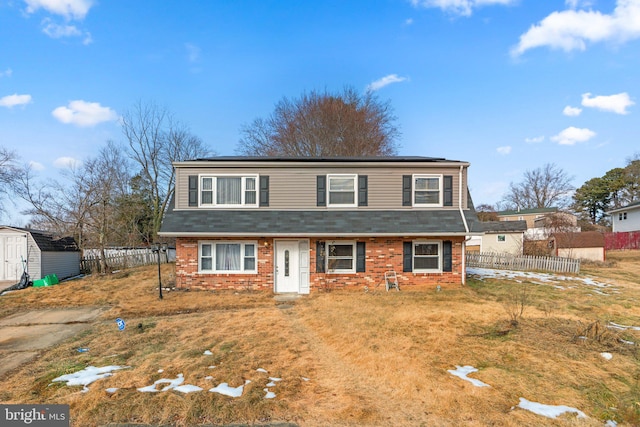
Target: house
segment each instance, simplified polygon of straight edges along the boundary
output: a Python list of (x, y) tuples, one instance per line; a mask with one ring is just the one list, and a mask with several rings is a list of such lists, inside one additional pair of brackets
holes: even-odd
[(523, 209), (499, 211), (497, 214), (499, 221), (519, 221), (523, 220), (526, 221), (528, 230), (536, 227), (535, 222), (536, 219), (544, 217), (544, 216), (553, 213), (555, 213), (559, 210), (556, 208), (538, 208), (536, 209)]
[(80, 261), (81, 253), (72, 237), (57, 238), (45, 232), (15, 227), (0, 226), (0, 281), (18, 281), (25, 270), (29, 273), (31, 280), (40, 279), (48, 275), (55, 274), (60, 279), (76, 276), (80, 274)]
[(611, 216), (612, 222), (612, 232), (623, 232), (640, 231), (640, 201), (637, 201), (626, 206), (608, 211), (607, 214)]
[(548, 245), (552, 255), (562, 257), (576, 259), (582, 259), (596, 261), (605, 261), (606, 256), (605, 251), (605, 239), (602, 233), (595, 231), (587, 232), (566, 232), (553, 234), (549, 239)]
[[(522, 220), (518, 221), (493, 221), (481, 222), (480, 225), (485, 234), (479, 240), (479, 244), (478, 251), (485, 253), (505, 253), (515, 255), (523, 255), (523, 249), (524, 235), (527, 229), (526, 221)], [(478, 239), (476, 236), (474, 239)]]
[(222, 289), (262, 289), (282, 293), (309, 293), (311, 289), (350, 286), (374, 286), (382, 282), (386, 271), (396, 271), (400, 285), (463, 285), (465, 278), (465, 240), (468, 236), (481, 233), (467, 188), (467, 162), (425, 157), (334, 158), (215, 157), (175, 163), (176, 183), (174, 199), (165, 215), (159, 236), (176, 238), (176, 285), (183, 288)]

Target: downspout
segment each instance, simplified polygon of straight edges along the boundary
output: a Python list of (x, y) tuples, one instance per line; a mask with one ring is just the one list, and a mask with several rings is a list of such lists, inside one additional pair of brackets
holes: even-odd
[[(464, 215), (462, 204), (463, 198), (462, 192), (463, 188), (462, 182), (463, 174), (463, 167), (461, 164), (459, 172), (459, 210), (467, 235), (469, 232), (469, 228), (466, 219)], [(470, 238), (470, 236), (466, 236), (462, 248), (462, 285), (464, 286), (466, 283), (466, 243)]]

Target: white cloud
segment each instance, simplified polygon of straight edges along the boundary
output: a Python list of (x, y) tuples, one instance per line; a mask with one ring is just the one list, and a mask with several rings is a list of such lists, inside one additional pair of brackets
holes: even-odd
[(411, 18), (409, 18), (404, 21), (404, 25), (409, 26), (413, 24), (414, 22), (415, 21)]
[(73, 124), (77, 126), (86, 127), (93, 126), (103, 122), (117, 120), (118, 117), (115, 111), (108, 107), (104, 107), (97, 103), (93, 103), (80, 100), (74, 100), (69, 103), (68, 107), (62, 106), (57, 108), (52, 111), (52, 115), (61, 122), (67, 124)]
[(56, 159), (53, 163), (55, 167), (60, 168), (69, 168), (73, 169), (76, 168), (82, 164), (81, 160), (76, 159), (71, 157), (61, 157)]
[(415, 7), (432, 8), (439, 8), (444, 11), (458, 15), (466, 16), (470, 16), (474, 8), (491, 5), (508, 5), (513, 4), (518, 0), (411, 0), (411, 4)]
[(68, 19), (74, 19), (79, 20), (84, 19), (90, 8), (93, 6), (94, 0), (25, 0), (27, 6), (26, 13), (33, 13), (42, 8), (50, 13), (62, 16)]
[(54, 22), (49, 18), (45, 18), (42, 22), (42, 31), (48, 36), (55, 39), (67, 37), (80, 37), (84, 36), (83, 44), (87, 45), (92, 42), (91, 33), (79, 29), (74, 25), (64, 24), (66, 25), (60, 25)]
[(197, 46), (189, 43), (185, 43), (185, 47), (187, 51), (187, 55), (189, 62), (196, 62), (200, 59), (200, 55), (201, 49)]
[(4, 71), (0, 71), (0, 78), (5, 77), (11, 77), (12, 75), (12, 69), (9, 68)]
[(24, 105), (31, 103), (32, 99), (31, 95), (26, 94), (24, 95), (12, 94), (14, 95), (8, 95), (0, 98), (0, 106), (4, 107), (11, 108), (15, 106)]
[(37, 171), (41, 171), (45, 169), (44, 165), (41, 164), (41, 163), (34, 161), (30, 161), (29, 164), (29, 166), (32, 170)]
[(525, 142), (528, 143), (540, 143), (544, 141), (545, 137), (543, 136), (537, 136), (539, 137), (525, 138)]
[(501, 146), (503, 147), (498, 147), (496, 151), (500, 154), (505, 155), (511, 154), (510, 153), (513, 147), (509, 146)]
[(586, 93), (582, 95), (582, 105), (586, 107), (590, 107), (623, 115), (628, 114), (627, 108), (635, 104), (626, 92), (607, 96), (599, 96), (591, 97), (591, 93)]
[[(604, 14), (598, 11), (571, 9), (552, 13), (537, 24), (532, 26), (527, 32), (520, 36), (519, 44), (510, 51), (513, 56), (518, 56), (530, 49), (545, 46), (566, 51), (577, 50), (585, 51), (587, 42), (592, 43), (607, 41), (621, 43), (640, 37), (640, 0), (617, 0), (615, 9), (612, 14)], [(583, 5), (578, 1), (568, 3), (572, 6)]]
[(551, 137), (551, 140), (561, 145), (575, 145), (576, 143), (585, 142), (594, 137), (596, 134), (595, 132), (587, 128), (568, 127), (555, 136)]
[(566, 106), (563, 110), (563, 114), (567, 116), (573, 117), (581, 115), (582, 109), (578, 107)]
[(368, 85), (367, 88), (368, 91), (376, 91), (390, 84), (395, 83), (403, 82), (409, 80), (405, 77), (400, 77), (396, 74), (390, 74), (375, 81)]

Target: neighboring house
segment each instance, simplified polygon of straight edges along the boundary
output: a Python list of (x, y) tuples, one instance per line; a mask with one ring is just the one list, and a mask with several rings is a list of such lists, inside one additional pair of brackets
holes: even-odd
[(485, 234), (481, 237), (481, 244), (480, 251), (484, 253), (506, 253), (514, 255), (523, 255), (523, 250), (524, 234), (527, 229), (526, 221), (522, 220), (520, 221), (489, 221), (480, 223)]
[(548, 244), (552, 254), (556, 256), (575, 259), (583, 259), (595, 261), (605, 261), (605, 239), (602, 233), (595, 231), (573, 233), (575, 232), (555, 233), (549, 239)]
[(58, 239), (45, 232), (14, 227), (0, 226), (0, 280), (11, 280), (18, 281), (26, 268), (32, 280), (36, 280), (55, 273), (60, 280), (80, 274), (80, 252), (74, 240), (70, 237)]
[(465, 283), (465, 240), (468, 236), (481, 233), (467, 188), (467, 170), (470, 163), (427, 157), (320, 158), (217, 157), (175, 163), (176, 181), (175, 195), (165, 216), (159, 235), (176, 238), (176, 283), (178, 287), (211, 289), (224, 288), (272, 290), (279, 293), (309, 293), (311, 288), (354, 286), (375, 286), (383, 281), (385, 271), (395, 270), (401, 285), (449, 285)]
[(608, 211), (607, 214), (611, 216), (612, 222), (612, 232), (621, 232), (640, 231), (640, 201), (637, 201), (626, 206)]
[(555, 213), (559, 210), (556, 208), (540, 208), (538, 209), (526, 209), (510, 210), (497, 212), (497, 214), (499, 221), (520, 221), (522, 220), (526, 221), (528, 230), (536, 227), (535, 222), (536, 219), (544, 217), (544, 216), (553, 213)]
[(539, 216), (533, 220), (534, 225), (533, 228), (528, 227), (524, 237), (528, 240), (547, 240), (550, 235), (557, 232), (580, 232), (582, 228), (577, 225), (578, 219), (573, 213), (558, 211)]

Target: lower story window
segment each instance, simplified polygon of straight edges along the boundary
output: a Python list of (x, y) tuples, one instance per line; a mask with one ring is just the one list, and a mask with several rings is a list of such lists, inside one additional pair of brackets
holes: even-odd
[(199, 246), (199, 270), (202, 272), (227, 273), (257, 273), (256, 264), (256, 254), (257, 242), (226, 242), (201, 242)]
[(413, 272), (441, 272), (441, 265), (442, 243), (438, 241), (428, 242), (420, 242), (418, 241), (413, 243)]
[(327, 264), (327, 272), (332, 273), (355, 273), (355, 242), (327, 242), (326, 256)]

